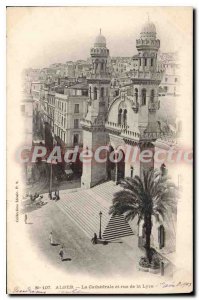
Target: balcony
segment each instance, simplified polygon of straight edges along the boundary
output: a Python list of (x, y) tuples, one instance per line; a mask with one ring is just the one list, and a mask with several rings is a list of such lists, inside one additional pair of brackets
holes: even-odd
[(142, 133), (140, 137), (141, 137), (142, 140), (155, 140), (161, 138), (162, 138), (162, 133), (158, 132), (146, 132)]
[(144, 48), (149, 48), (153, 47), (153, 48), (158, 50), (160, 46), (160, 40), (158, 39), (156, 40), (152, 39), (147, 38), (143, 39), (137, 39), (136, 42), (136, 46), (139, 50), (139, 47), (141, 50), (144, 46)]
[(108, 120), (105, 124), (105, 127), (111, 129), (115, 130), (116, 131), (121, 132), (122, 129), (125, 129), (129, 127), (125, 125), (119, 125), (118, 123), (112, 122), (108, 122)]
[(125, 138), (133, 140), (137, 140), (138, 142), (140, 135), (140, 133), (136, 132), (130, 130), (122, 129), (121, 136)]
[(99, 73), (90, 73), (88, 77), (88, 79), (92, 80), (93, 79), (105, 80), (109, 80), (110, 82), (111, 78), (111, 75), (108, 73), (105, 72), (101, 73), (97, 74)]
[(125, 125), (119, 125), (118, 123), (112, 122), (106, 122), (105, 125), (106, 129), (110, 131), (115, 132), (115, 134), (120, 135), (122, 137), (127, 138), (133, 140), (139, 140), (140, 133), (129, 130), (129, 126)]
[(140, 71), (136, 70), (138, 71), (132, 71), (131, 74), (131, 78), (133, 79), (137, 79), (154, 80), (160, 80), (161, 82), (163, 74), (163, 73), (158, 72), (146, 71)]

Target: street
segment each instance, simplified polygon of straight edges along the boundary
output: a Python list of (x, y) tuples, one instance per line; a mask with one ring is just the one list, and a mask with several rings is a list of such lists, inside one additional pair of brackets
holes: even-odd
[[(34, 244), (37, 245), (41, 252), (41, 258), (43, 254), (49, 258), (49, 264), (52, 264), (64, 270), (67, 272), (87, 274), (94, 276), (102, 276), (114, 274), (115, 277), (119, 276), (132, 275), (136, 273), (137, 262), (142, 253), (140, 251), (137, 246), (137, 237), (136, 235), (124, 238), (120, 240), (111, 242), (107, 245), (99, 244), (93, 245), (90, 240), (79, 227), (61, 211), (53, 201), (49, 201), (45, 195), (44, 197), (44, 201), (48, 201), (46, 205), (38, 209), (34, 210), (28, 214), (28, 220), (27, 229), (31, 239)], [(64, 245), (64, 261), (60, 261), (59, 252), (61, 245)], [(56, 246), (50, 245), (49, 238), (49, 234), (52, 230)]]

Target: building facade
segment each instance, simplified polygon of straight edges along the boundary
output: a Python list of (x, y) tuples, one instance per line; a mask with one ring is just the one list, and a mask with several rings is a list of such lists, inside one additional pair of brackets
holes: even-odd
[(106, 46), (106, 39), (101, 35), (97, 37), (94, 46), (91, 50), (91, 54), (93, 65), (93, 70), (89, 79), (90, 103), (87, 115), (84, 121), (82, 122), (83, 130), (84, 147), (94, 151), (99, 146), (108, 146), (111, 148), (107, 152), (107, 161), (103, 164), (94, 163), (89, 166), (83, 166), (82, 185), (85, 187), (91, 187), (104, 179), (115, 179), (116, 181), (120, 178), (132, 175), (132, 169), (134, 175), (141, 175), (144, 168), (149, 168), (149, 164), (144, 165), (139, 163), (133, 165), (125, 161), (125, 150), (121, 150), (122, 162), (117, 164), (109, 164), (108, 157), (112, 151), (122, 146), (123, 149), (131, 147), (133, 151), (137, 148), (148, 149), (149, 147), (154, 148), (154, 143), (160, 131), (156, 118), (156, 113), (159, 108), (158, 92), (158, 88), (162, 78), (162, 73), (157, 70), (157, 55), (160, 45), (160, 41), (156, 37), (156, 29), (154, 24), (149, 22), (142, 29), (139, 39), (136, 40), (136, 46), (138, 53), (137, 57), (138, 67), (133, 73), (129, 83), (120, 89), (120, 94), (109, 104), (110, 88), (110, 75), (106, 68), (106, 64), (109, 52)]
[(164, 71), (163, 76), (161, 83), (159, 87), (159, 94), (164, 96), (165, 95), (179, 96), (180, 94), (180, 65), (177, 53), (161, 53), (160, 57), (158, 58), (160, 59), (159, 63), (163, 71)]
[(63, 88), (63, 93), (56, 92), (56, 87), (52, 88), (47, 88), (43, 90), (43, 100), (41, 99), (42, 106), (41, 110), (44, 122), (51, 132), (54, 133), (55, 137), (60, 145), (65, 149), (68, 148), (72, 148), (77, 145), (83, 145), (82, 130), (81, 126), (80, 121), (85, 115), (87, 110), (88, 92), (88, 85), (84, 83), (79, 83), (77, 84)]
[[(127, 154), (140, 152), (144, 150), (149, 150), (154, 153), (156, 146), (156, 141), (160, 138), (162, 133), (157, 120), (157, 113), (160, 107), (160, 103), (158, 98), (159, 88), (163, 74), (159, 69), (157, 59), (160, 46), (160, 41), (156, 36), (156, 28), (154, 24), (148, 21), (143, 27), (139, 37), (136, 41), (136, 46), (138, 53), (136, 57), (137, 68), (131, 73), (131, 82), (120, 88), (119, 94), (109, 104), (110, 88), (110, 74), (106, 68), (106, 64), (109, 52), (106, 46), (106, 39), (101, 34), (97, 37), (93, 47), (90, 52), (92, 60), (92, 71), (88, 80), (89, 86), (89, 103), (87, 115), (82, 122), (83, 134), (83, 146), (85, 153), (83, 164), (83, 171), (81, 181), (82, 188), (90, 188), (107, 180), (113, 180), (117, 182), (124, 177), (133, 177), (137, 175), (142, 178), (144, 171), (156, 167), (152, 155), (152, 160), (148, 161), (135, 160), (133, 162), (127, 158)], [(171, 252), (175, 250), (175, 230), (176, 216), (172, 214), (171, 218), (163, 222), (154, 222), (153, 233), (153, 246), (159, 250), (165, 247)], [(96, 161), (95, 156), (96, 150), (101, 147), (101, 162)], [(143, 225), (141, 221), (139, 224), (139, 236), (143, 241)], [(110, 159), (113, 152), (114, 161)], [(171, 219), (173, 223), (170, 224)]]

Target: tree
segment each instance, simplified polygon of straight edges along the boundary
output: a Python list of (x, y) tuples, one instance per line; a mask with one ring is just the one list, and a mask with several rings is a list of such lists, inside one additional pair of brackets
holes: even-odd
[(168, 176), (164, 175), (158, 170), (143, 171), (143, 177), (142, 181), (139, 176), (135, 176), (133, 179), (128, 177), (121, 181), (120, 185), (124, 188), (115, 194), (113, 199), (113, 203), (110, 209), (109, 214), (116, 215), (124, 215), (127, 221), (133, 220), (137, 215), (138, 219), (138, 225), (141, 220), (145, 221), (143, 227), (145, 231), (146, 240), (144, 246), (146, 253), (146, 257), (150, 263), (152, 258), (151, 243), (152, 220), (152, 216), (154, 216), (158, 222), (163, 221), (166, 215), (172, 213), (176, 213), (177, 205), (177, 187), (170, 180)]

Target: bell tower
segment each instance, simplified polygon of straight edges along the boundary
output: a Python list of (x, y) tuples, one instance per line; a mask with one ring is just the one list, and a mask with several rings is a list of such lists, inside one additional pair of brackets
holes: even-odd
[[(159, 110), (160, 103), (158, 99), (158, 90), (162, 77), (162, 72), (160, 72), (157, 63), (157, 57), (158, 51), (160, 47), (160, 40), (156, 38), (156, 28), (154, 24), (148, 20), (144, 25), (141, 30), (140, 37), (136, 41), (136, 46), (138, 53), (138, 67), (136, 71), (135, 70), (132, 77), (133, 89), (133, 103), (132, 107), (137, 116), (138, 127), (140, 132), (140, 143), (139, 143), (141, 151), (144, 150), (149, 150), (154, 151), (153, 142), (157, 139), (160, 129), (157, 122), (156, 115), (158, 108)], [(149, 164), (140, 162), (140, 174), (142, 175), (144, 169), (153, 168), (154, 164), (153, 160)]]
[[(107, 115), (108, 109), (109, 96), (110, 82), (111, 79), (107, 64), (109, 55), (109, 50), (106, 46), (106, 41), (105, 37), (101, 33), (101, 29), (99, 34), (96, 38), (94, 45), (91, 49), (90, 52), (92, 64), (92, 69), (90, 74), (87, 79), (89, 86), (89, 93), (88, 110), (87, 114), (85, 118), (81, 123), (83, 130), (83, 148), (88, 150), (88, 154), (90, 150), (94, 153), (98, 147), (102, 146), (106, 146), (107, 142), (107, 135), (105, 129), (105, 123)], [(106, 161), (98, 163), (94, 157), (88, 161), (83, 162), (83, 172), (81, 182), (82, 187), (89, 188), (93, 186), (102, 181), (107, 179)], [(101, 151), (101, 156), (105, 158), (106, 154), (106, 151)]]
[(151, 132), (155, 132), (157, 129), (156, 112), (159, 108), (158, 93), (158, 88), (162, 77), (162, 73), (158, 71), (157, 62), (157, 54), (160, 47), (160, 40), (156, 38), (156, 28), (154, 24), (148, 20), (141, 29), (140, 37), (136, 41), (136, 47), (138, 51), (138, 70), (134, 72), (132, 80), (134, 89), (134, 101), (138, 114), (138, 124), (141, 134), (145, 131)]

